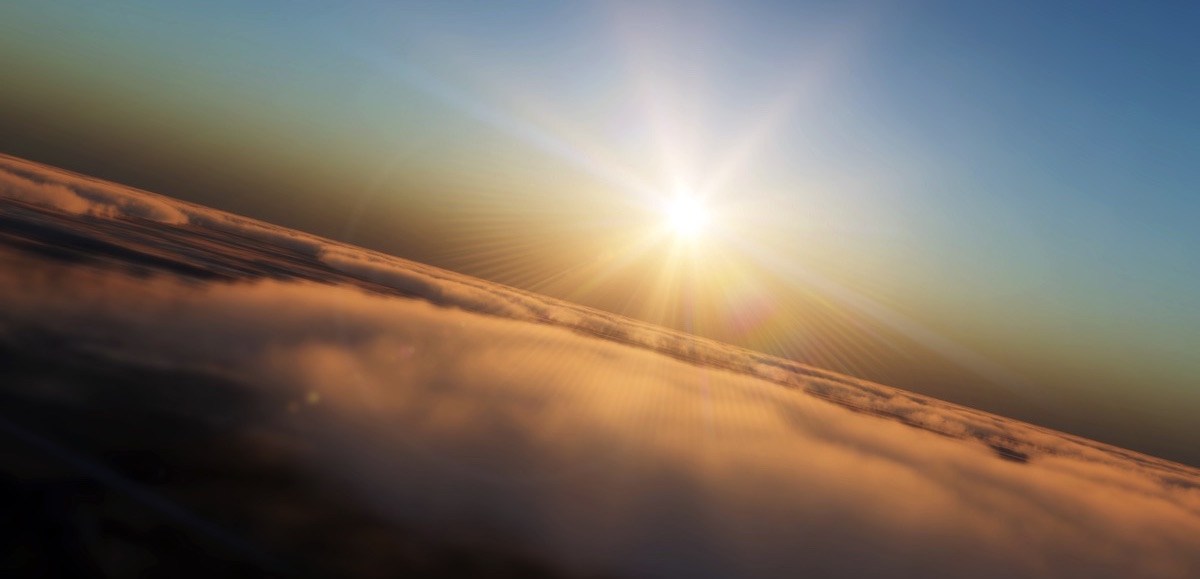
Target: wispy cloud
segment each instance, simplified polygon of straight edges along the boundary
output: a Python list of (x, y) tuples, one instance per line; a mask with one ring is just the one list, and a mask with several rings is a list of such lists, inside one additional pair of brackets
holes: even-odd
[(6, 157), (0, 156), (0, 195), (41, 206), (48, 207), (76, 215), (89, 215), (101, 217), (133, 217), (166, 223), (178, 224), (187, 222), (187, 216), (176, 207), (176, 203), (165, 200), (161, 201), (151, 194), (141, 195), (135, 194), (129, 190), (98, 181), (92, 181), (82, 177), (74, 178), (62, 173), (44, 174), (37, 166)]

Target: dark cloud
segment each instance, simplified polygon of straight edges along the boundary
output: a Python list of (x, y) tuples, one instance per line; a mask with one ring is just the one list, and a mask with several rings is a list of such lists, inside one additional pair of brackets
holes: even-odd
[(178, 207), (183, 204), (149, 193), (138, 192), (103, 182), (62, 172), (46, 173), (39, 166), (10, 157), (0, 156), (0, 195), (77, 215), (87, 215), (112, 218), (138, 218), (173, 224), (182, 224), (188, 221), (186, 214)]
[[(372, 574), (344, 561), (364, 556), (383, 569), (425, 569), (411, 559), (369, 558), (364, 543), (392, 553), (391, 534), (417, 538), (425, 553), (503, 553), (504, 568), (583, 576), (1193, 577), (1200, 573), (1200, 474), (1183, 466), (881, 386), (667, 331), (191, 206), (170, 205), (198, 232), (272, 240), (314, 260), (291, 268), (323, 264), (349, 278), (261, 276), (242, 282), (205, 281), (165, 271), (137, 276), (105, 264), (80, 265), (7, 249), (0, 256), (0, 341), (13, 360), (43, 359), (5, 380), (6, 418), (76, 450), (104, 448), (101, 461), (127, 476), (154, 471), (154, 460), (223, 464), (218, 483), (156, 483), (198, 517), (213, 516), (222, 532), (200, 532), (234, 553), (247, 543), (275, 554), (323, 551), (343, 563), (337, 573)], [(148, 218), (147, 205), (114, 197), (77, 197), (129, 213), (94, 210), (62, 192), (81, 187), (9, 172), (7, 197), (80, 215)], [(406, 299), (347, 281), (366, 280), (424, 300)], [(291, 478), (267, 484), (269, 465), (286, 465)], [(330, 513), (369, 513), (332, 525)], [(114, 451), (139, 449), (147, 460)]]
[[(35, 329), (96, 355), (130, 364), (226, 375), (264, 405), (254, 420), (239, 427), (274, 433), (307, 471), (398, 524), (451, 535), (457, 525), (490, 530), (568, 570), (638, 576), (667, 574), (793, 576), (798, 568), (832, 575), (870, 570), (922, 576), (1059, 576), (1083, 561), (1093, 561), (1092, 576), (1188, 576), (1196, 571), (1200, 522), (1200, 490), (1181, 468), (1177, 485), (1165, 480), (1160, 470), (1063, 436), (983, 415), (974, 423), (952, 414), (941, 417), (951, 428), (1001, 428), (1023, 434), (1011, 443), (1035, 450), (1027, 463), (999, 460), (990, 448), (844, 408), (751, 376), (703, 367), (559, 329), (378, 296), (347, 288), (275, 282), (199, 286), (161, 278), (141, 280), (108, 273), (31, 267), (3, 279), (0, 296), (9, 305), (2, 326), (10, 336)], [(908, 411), (901, 398), (893, 412)]]

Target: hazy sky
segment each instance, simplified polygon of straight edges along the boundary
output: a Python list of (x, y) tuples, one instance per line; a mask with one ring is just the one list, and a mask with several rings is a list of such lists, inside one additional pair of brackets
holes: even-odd
[[(1136, 429), (1163, 440), (1177, 437), (1200, 409), (1200, 228), (1193, 225), (1200, 210), (1200, 4), (1117, 2), (422, 2), (92, 2), (17, 1), (0, 4), (0, 151), (696, 332), (1097, 437), (1112, 429)], [(713, 211), (711, 232), (690, 245), (657, 236), (657, 201), (683, 190), (704, 197)]]

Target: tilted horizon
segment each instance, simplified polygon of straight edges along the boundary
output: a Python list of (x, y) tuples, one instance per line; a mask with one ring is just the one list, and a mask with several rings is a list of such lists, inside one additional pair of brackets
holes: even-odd
[(1200, 162), (1200, 3), (905, 0), (543, 0), (163, 1), (7, 0), (0, 12), (0, 512), (0, 576), (573, 577), (1200, 577)]
[[(1200, 470), (1033, 425), (154, 194), (8, 157), (0, 157), (0, 298), (0, 358), (5, 359), (0, 426), (19, 461), (5, 468), (21, 481), (84, 477), (101, 483), (91, 493), (118, 510), (78, 511), (112, 526), (145, 516), (175, 528), (186, 541), (168, 549), (129, 537), (121, 549), (154, 553), (182, 574), (299, 573), (371, 577), (403, 572), (439, 575), (786, 577), (803, 568), (827, 576), (885, 573), (900, 576), (1107, 576), (1186, 577), (1200, 569)], [(79, 538), (101, 572), (122, 575), (149, 569), (141, 559), (106, 559), (115, 538)]]

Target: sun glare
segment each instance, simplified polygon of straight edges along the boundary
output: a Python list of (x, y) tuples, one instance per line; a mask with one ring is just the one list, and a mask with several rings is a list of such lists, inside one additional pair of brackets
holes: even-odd
[(681, 195), (670, 201), (666, 211), (666, 219), (671, 230), (680, 236), (692, 237), (704, 230), (708, 223), (709, 218), (708, 213), (701, 201), (692, 197)]

